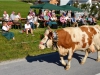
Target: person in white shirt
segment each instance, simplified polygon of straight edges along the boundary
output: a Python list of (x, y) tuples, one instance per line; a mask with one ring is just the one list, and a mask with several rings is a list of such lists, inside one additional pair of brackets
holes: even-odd
[(14, 35), (14, 33), (13, 32), (9, 32), (9, 31), (11, 27), (8, 25), (7, 26), (7, 22), (3, 22), (2, 31), (2, 35), (9, 40), (11, 39), (15, 40)]
[(93, 16), (91, 15), (89, 15), (88, 20), (89, 25), (93, 25)]
[(25, 31), (28, 37), (29, 30), (31, 32), (32, 36), (34, 36), (33, 33), (33, 29), (31, 27), (30, 23), (28, 21), (25, 25)]
[(21, 15), (18, 11), (17, 15), (15, 15), (15, 17), (13, 21), (14, 25), (20, 27), (18, 28), (22, 29), (22, 25), (20, 19), (21, 21)]
[(36, 29), (35, 28), (33, 21), (33, 17), (29, 11), (27, 18), (27, 20), (30, 24), (32, 29)]
[(10, 16), (11, 21), (13, 21), (15, 18), (15, 12), (13, 10)]
[(35, 17), (34, 15), (33, 22), (36, 26), (36, 28), (38, 28), (40, 24), (38, 21), (38, 16), (36, 15)]
[(71, 23), (71, 19), (68, 15), (67, 13), (65, 17), (66, 23), (70, 28)]
[(13, 23), (10, 18), (8, 13), (5, 11), (4, 11), (3, 15), (3, 19), (6, 23), (7, 22), (8, 25), (13, 25)]
[(21, 13), (20, 15), (19, 11), (15, 17), (16, 19), (21, 20)]
[(10, 20), (9, 15), (9, 13), (8, 15), (6, 11), (4, 11), (3, 16), (4, 21), (9, 21)]
[(68, 11), (68, 13), (67, 13), (69, 18), (71, 18), (72, 17), (71, 12), (72, 11)]

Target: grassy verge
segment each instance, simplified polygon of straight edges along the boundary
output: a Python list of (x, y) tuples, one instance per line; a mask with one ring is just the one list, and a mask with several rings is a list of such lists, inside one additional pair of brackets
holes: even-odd
[(40, 28), (35, 30), (34, 31), (35, 36), (32, 36), (31, 34), (27, 37), (25, 33), (20, 33), (18, 29), (11, 29), (12, 32), (14, 32), (16, 40), (15, 41), (11, 40), (8, 40), (5, 38), (0, 34), (0, 61), (10, 60), (14, 59), (23, 58), (27, 56), (28, 55), (36, 56), (37, 55), (48, 53), (52, 52), (54, 51), (50, 49), (40, 50), (38, 49), (38, 45), (40, 41), (40, 36), (43, 32), (44, 34), (45, 29), (44, 28)]

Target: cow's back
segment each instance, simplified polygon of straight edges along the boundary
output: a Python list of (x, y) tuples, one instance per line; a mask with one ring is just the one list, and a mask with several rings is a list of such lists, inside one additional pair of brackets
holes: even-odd
[[(61, 46), (65, 48), (66, 49), (71, 49), (72, 47), (72, 50), (81, 50), (79, 49), (84, 50), (85, 50), (91, 45), (93, 40), (92, 41), (93, 35), (95, 35), (96, 34), (94, 29), (93, 28), (85, 27), (67, 27), (69, 28), (65, 28), (58, 30), (57, 29), (58, 39), (58, 46)], [(92, 31), (91, 33), (89, 32)]]

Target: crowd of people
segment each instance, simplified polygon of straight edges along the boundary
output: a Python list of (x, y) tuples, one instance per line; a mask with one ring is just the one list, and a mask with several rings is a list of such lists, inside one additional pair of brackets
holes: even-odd
[[(32, 35), (33, 36), (34, 36), (33, 31), (37, 28), (43, 26), (41, 27), (46, 27), (50, 28), (55, 27), (57, 30), (58, 25), (59, 25), (63, 28), (68, 27), (72, 27), (70, 26), (77, 27), (83, 25), (87, 25), (87, 24), (91, 25), (95, 25), (96, 23), (96, 18), (94, 16), (90, 15), (89, 16), (84, 14), (85, 15), (80, 15), (80, 16), (76, 18), (76, 15), (72, 12), (71, 11), (63, 12), (58, 16), (56, 15), (55, 10), (46, 10), (48, 9), (44, 10), (40, 10), (38, 15), (37, 13), (36, 15), (36, 11), (35, 11), (31, 9), (26, 17), (26, 21), (27, 20), (25, 24), (24, 25), (24, 30), (26, 33), (28, 37), (29, 32), (29, 30)], [(11, 38), (16, 39), (12, 37), (14, 37), (14, 34), (11, 32), (9, 32), (9, 29), (14, 28), (17, 26), (18, 27), (22, 30), (23, 28), (23, 26), (21, 22), (22, 17), (21, 16), (20, 12), (16, 13), (15, 11), (11, 11), (13, 12), (9, 15), (6, 10), (5, 12), (4, 10), (3, 17), (3, 24), (2, 28), (3, 32), (3, 37), (4, 35), (7, 39)], [(7, 33), (6, 35), (8, 36), (5, 36), (5, 34), (6, 32)], [(9, 38), (7, 37), (10, 36)]]

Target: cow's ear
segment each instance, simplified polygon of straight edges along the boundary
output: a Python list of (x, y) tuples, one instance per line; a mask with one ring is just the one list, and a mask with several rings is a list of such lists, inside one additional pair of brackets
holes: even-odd
[(49, 32), (48, 37), (50, 39), (52, 39), (53, 35), (53, 33), (51, 32)]

